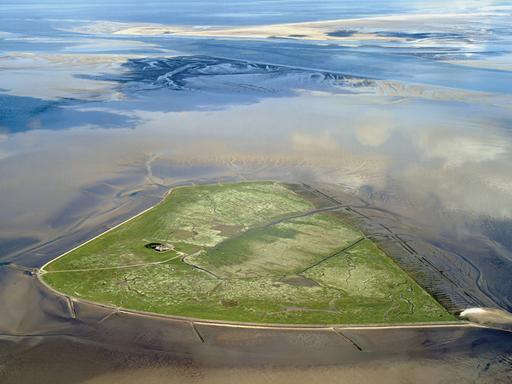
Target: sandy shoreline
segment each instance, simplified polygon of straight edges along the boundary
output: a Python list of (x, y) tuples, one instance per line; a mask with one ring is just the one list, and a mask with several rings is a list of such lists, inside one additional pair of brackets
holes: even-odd
[(98, 22), (72, 29), (74, 32), (92, 34), (133, 35), (151, 36), (156, 35), (165, 35), (169, 34), (181, 36), (237, 38), (290, 38), (302, 40), (335, 41), (363, 41), (370, 40), (375, 41), (404, 42), (409, 40), (404, 36), (384, 36), (374, 32), (370, 29), (388, 29), (388, 27), (417, 29), (421, 23), (437, 23), (441, 25), (439, 21), (458, 20), (470, 20), (483, 15), (479, 14), (451, 13), (453, 14), (418, 14), (396, 15), (348, 19), (337, 19), (318, 21), (275, 24), (235, 27), (211, 26), (186, 26), (143, 23)]

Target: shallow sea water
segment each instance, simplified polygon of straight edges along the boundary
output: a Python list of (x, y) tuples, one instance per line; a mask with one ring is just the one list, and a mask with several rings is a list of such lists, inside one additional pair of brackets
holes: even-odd
[[(68, 249), (158, 201), (170, 187), (181, 184), (253, 179), (268, 179), (307, 183), (345, 198), (372, 217), (386, 223), (415, 247), (431, 266), (432, 288), (447, 297), (458, 311), (470, 306), (501, 308), (512, 312), (512, 59), (511, 1), (320, 1), (220, 1), (86, 1), (5, 1), (0, 6), (0, 262), (35, 268)], [(507, 333), (487, 331), (467, 344), (462, 336), (445, 354), (442, 349), (369, 355), (364, 359), (325, 360), (326, 367), (311, 366), (290, 358), (284, 363), (257, 355), (238, 357), (225, 367), (214, 359), (197, 359), (194, 350), (183, 356), (138, 345), (115, 347), (100, 330), (96, 338), (62, 314), (62, 305), (34, 286), (27, 275), (9, 266), (0, 266), (1, 312), (0, 381), (11, 382), (97, 382), (139, 382), (143, 376), (150, 382), (283, 382), (318, 377), (330, 382), (370, 380), (416, 382), (502, 382), (510, 381), (512, 343)], [(190, 27), (262, 25), (328, 20), (349, 19), (341, 40), (306, 40), (299, 38), (263, 38), (119, 35), (98, 30), (98, 23), (152, 23)], [(353, 31), (374, 34), (364, 39), (351, 38)], [(99, 367), (87, 362), (101, 360)]]

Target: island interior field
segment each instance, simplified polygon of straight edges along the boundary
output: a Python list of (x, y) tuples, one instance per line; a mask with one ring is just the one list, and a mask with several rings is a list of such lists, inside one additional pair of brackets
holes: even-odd
[(42, 268), (42, 278), (50, 286), (67, 295), (123, 308), (172, 315), (214, 320), (293, 324), (337, 324), (447, 321), (455, 319), (373, 242), (346, 220), (340, 212), (342, 205), (319, 195), (276, 182), (261, 181), (227, 184), (177, 187), (159, 204), (152, 209), (55, 260)]

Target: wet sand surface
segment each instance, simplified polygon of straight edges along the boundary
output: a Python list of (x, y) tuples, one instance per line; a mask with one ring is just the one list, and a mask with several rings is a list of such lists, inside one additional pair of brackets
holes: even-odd
[[(33, 269), (156, 203), (172, 186), (247, 180), (274, 180), (303, 184), (351, 207), (351, 218), (454, 314), (472, 306), (512, 311), (512, 146), (510, 1), (427, 2), (394, 0), (389, 2), (289, 1), (212, 4), (201, 0), (168, 2), (153, 0), (141, 7), (136, 1), (91, 3), (49, 3), (3, 1), (0, 30), (0, 383), (213, 382), (301, 382), (506, 383), (512, 381), (512, 342), (507, 314), (500, 313), (499, 329), (475, 327), (385, 330), (242, 330), (186, 321), (155, 319), (76, 302), (48, 291), (37, 279)], [(496, 323), (488, 313), (472, 320)]]
[[(287, 383), (308, 377), (337, 382), (379, 379), (379, 382), (470, 382), (507, 382), (510, 378), (511, 333), (462, 324), (435, 327), (416, 327), (397, 329), (345, 328), (303, 329), (242, 328), (129, 314), (82, 303), (76, 303), (71, 307), (65, 299), (52, 295), (46, 288), (34, 283), (34, 277), (9, 266), (2, 274), (2, 302), (12, 309), (3, 314), (0, 341), (0, 354), (2, 358), (0, 373), (3, 382), (53, 382), (57, 383), (76, 382), (98, 383), (107, 382), (185, 382), (237, 382), (241, 379), (256, 383), (269, 381)], [(21, 308), (12, 304), (22, 299), (30, 304)]]
[(137, 383), (141, 382), (154, 383), (235, 383), (243, 382), (252, 383), (291, 383), (320, 380), (334, 383), (370, 381), (384, 383), (437, 383), (464, 382), (501, 383), (509, 382), (510, 378), (506, 373), (499, 373), (492, 368), (480, 367), (477, 358), (468, 358), (466, 354), (452, 353), (448, 361), (434, 358), (417, 356), (410, 354), (384, 358), (368, 359), (362, 362), (350, 362), (327, 366), (298, 366), (278, 367), (267, 365), (249, 368), (233, 367), (208, 368), (189, 361), (178, 361), (165, 353), (140, 351), (136, 352), (112, 350), (105, 347), (88, 344), (75, 343), (68, 340), (53, 339), (41, 344), (36, 341), (27, 342), (10, 340), (2, 342), (2, 353), (8, 345), (11, 351), (17, 351), (16, 357), (3, 366), (2, 383), (38, 383), (42, 382), (65, 383), (73, 382), (82, 383)]

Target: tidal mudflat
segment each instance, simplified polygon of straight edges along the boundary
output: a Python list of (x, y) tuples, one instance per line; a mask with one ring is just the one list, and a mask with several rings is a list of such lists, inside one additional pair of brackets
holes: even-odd
[[(230, 380), (277, 381), (316, 376), (334, 382), (340, 377), (387, 382), (510, 382), (510, 312), (512, 308), (512, 224), (511, 54), (510, 1), (333, 1), (214, 2), (201, 0), (163, 1), (108, 0), (100, 2), (2, 1), (0, 13), (0, 311), (1, 382), (99, 382), (117, 379), (137, 381), (137, 374), (147, 369), (145, 379), (157, 382), (170, 371), (180, 381), (202, 382), (222, 375)], [(466, 320), (455, 327), (334, 328), (324, 329), (217, 328), (204, 323), (148, 317), (111, 306), (88, 305), (86, 300), (55, 294), (36, 279), (39, 267), (161, 201), (169, 189), (273, 179), (287, 186), (305, 184), (348, 207), (342, 218), (363, 232), (452, 314), (466, 313)], [(311, 282), (333, 286), (329, 292), (348, 289), (343, 280), (355, 265), (335, 257), (298, 277), (285, 275), (278, 283), (279, 289), (322, 290)], [(151, 249), (167, 243), (148, 237), (139, 256), (135, 251), (125, 262), (165, 261), (165, 253), (187, 252), (196, 265), (228, 279), (241, 273), (230, 265), (213, 265), (205, 252), (194, 255), (171, 241), (161, 253)], [(241, 229), (221, 226), (203, 233), (205, 242), (228, 236), (211, 249), (229, 253), (235, 249), (260, 247), (262, 235), (257, 227), (242, 233), (250, 237), (240, 245), (232, 235)], [(122, 276), (116, 300), (141, 280), (124, 282)], [(236, 312), (235, 290), (221, 309)], [(279, 295), (291, 316), (297, 316), (302, 305), (291, 305)], [(106, 361), (100, 370), (83, 361)], [(330, 250), (332, 237), (328, 236), (322, 253)], [(286, 231), (279, 226), (277, 247)], [(274, 369), (258, 371), (257, 365)], [(288, 222), (293, 226), (312, 224)], [(330, 310), (330, 302), (320, 308)]]

